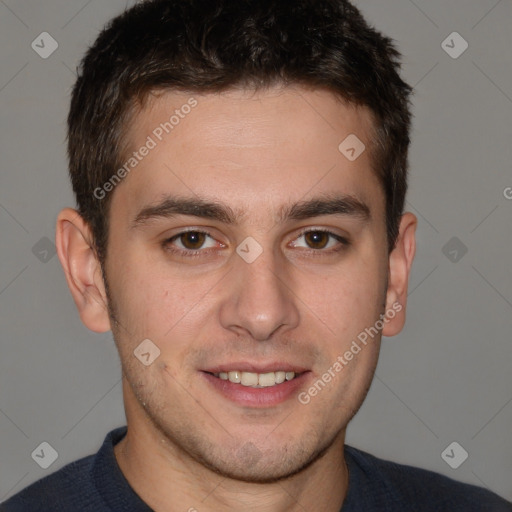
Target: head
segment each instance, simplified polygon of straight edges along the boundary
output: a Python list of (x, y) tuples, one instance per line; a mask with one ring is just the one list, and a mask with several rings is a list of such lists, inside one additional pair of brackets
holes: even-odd
[[(253, 482), (283, 478), (315, 462), (342, 433), (366, 396), (377, 361), (381, 336), (399, 333), (404, 321), (407, 282), (414, 251), (415, 218), (403, 212), (406, 189), (410, 120), (409, 87), (399, 76), (399, 55), (390, 40), (368, 26), (356, 8), (343, 0), (257, 1), (152, 0), (139, 3), (108, 24), (84, 57), (73, 93), (68, 123), (69, 168), (79, 215), (65, 209), (58, 221), (56, 246), (83, 322), (94, 331), (112, 330), (122, 359), (127, 422), (147, 422), (167, 438), (168, 447), (217, 472)], [(295, 370), (300, 376), (293, 387), (285, 383), (294, 397), (263, 406), (226, 396), (217, 374), (233, 370)], [(134, 355), (144, 339), (143, 351), (147, 365)]]

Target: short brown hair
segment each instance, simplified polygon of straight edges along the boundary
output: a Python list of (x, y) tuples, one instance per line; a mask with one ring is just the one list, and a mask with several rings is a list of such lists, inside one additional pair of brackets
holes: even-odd
[(110, 21), (87, 52), (79, 69), (79, 75), (73, 90), (68, 122), (68, 154), (70, 175), (80, 214), (91, 227), (96, 252), (101, 262), (106, 258), (110, 195), (102, 199), (96, 197), (93, 191), (105, 183), (122, 164), (125, 124), (136, 102), (142, 101), (154, 90), (173, 90), (207, 93), (242, 87), (257, 89), (275, 84), (295, 84), (329, 90), (349, 103), (369, 107), (375, 121), (372, 163), (386, 196), (386, 224), (389, 251), (395, 246), (406, 194), (410, 121), (409, 98), (412, 88), (399, 77), (400, 55), (392, 41), (369, 26), (357, 9), (345, 0), (147, 0), (136, 5)]

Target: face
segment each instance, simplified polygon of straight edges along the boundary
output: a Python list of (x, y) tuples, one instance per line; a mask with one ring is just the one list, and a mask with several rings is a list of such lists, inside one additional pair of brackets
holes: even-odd
[[(128, 159), (135, 150), (137, 162), (112, 193), (106, 274), (113, 332), (121, 356), (128, 423), (142, 418), (158, 430), (168, 446), (227, 476), (248, 481), (268, 481), (288, 476), (307, 466), (339, 438), (366, 396), (378, 357), (381, 332), (361, 343), (361, 333), (372, 327), (391, 306), (387, 285), (389, 265), (386, 235), (384, 194), (371, 168), (370, 151), (371, 116), (366, 109), (346, 106), (328, 92), (289, 88), (258, 92), (233, 91), (212, 95), (166, 93), (152, 98), (130, 123)], [(337, 148), (348, 135), (355, 134), (368, 148), (353, 162)], [(144, 363), (133, 355), (139, 345)], [(164, 124), (175, 113), (171, 128)]]

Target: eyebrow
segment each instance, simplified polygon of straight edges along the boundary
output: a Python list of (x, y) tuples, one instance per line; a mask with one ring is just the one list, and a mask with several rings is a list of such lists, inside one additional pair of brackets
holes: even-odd
[[(240, 209), (234, 209), (220, 202), (194, 197), (167, 196), (159, 203), (142, 207), (131, 224), (132, 229), (138, 228), (153, 220), (173, 218), (180, 215), (191, 216), (218, 221), (227, 224), (236, 225), (247, 216), (246, 212)], [(370, 220), (371, 215), (369, 206), (359, 199), (351, 195), (337, 195), (335, 196), (323, 196), (280, 207), (277, 216), (277, 222), (284, 222), (288, 220), (301, 220), (326, 215), (334, 215), (350, 217), (366, 222)]]

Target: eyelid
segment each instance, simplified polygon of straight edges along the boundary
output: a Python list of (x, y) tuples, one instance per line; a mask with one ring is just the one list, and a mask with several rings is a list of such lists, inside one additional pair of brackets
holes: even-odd
[[(191, 228), (183, 228), (177, 233), (171, 236), (166, 237), (161, 243), (162, 247), (170, 252), (178, 253), (183, 255), (192, 256), (198, 255), (202, 253), (206, 253), (211, 251), (215, 251), (226, 247), (226, 245), (215, 238), (210, 232), (203, 228), (189, 227)], [(213, 240), (222, 247), (208, 247), (205, 249), (182, 249), (178, 247), (169, 248), (173, 243), (183, 235), (189, 233), (197, 233), (205, 235)]]
[(191, 233), (189, 232), (203, 234), (213, 238), (216, 237), (212, 234), (214, 230), (209, 227), (203, 226), (196, 226), (198, 227), (190, 226), (192, 227), (177, 228), (180, 230), (173, 234), (165, 236), (164, 241), (168, 241), (174, 239), (175, 239), (184, 234)]
[[(333, 232), (330, 228), (320, 227), (310, 227), (303, 228), (296, 236), (293, 241), (294, 241), (308, 233), (313, 232), (319, 232), (328, 234), (332, 238), (336, 240), (344, 247), (348, 247), (351, 243), (349, 237)], [(317, 253), (323, 253), (327, 254), (330, 252), (336, 252), (336, 249), (327, 250), (317, 249), (310, 249), (305, 249)]]

